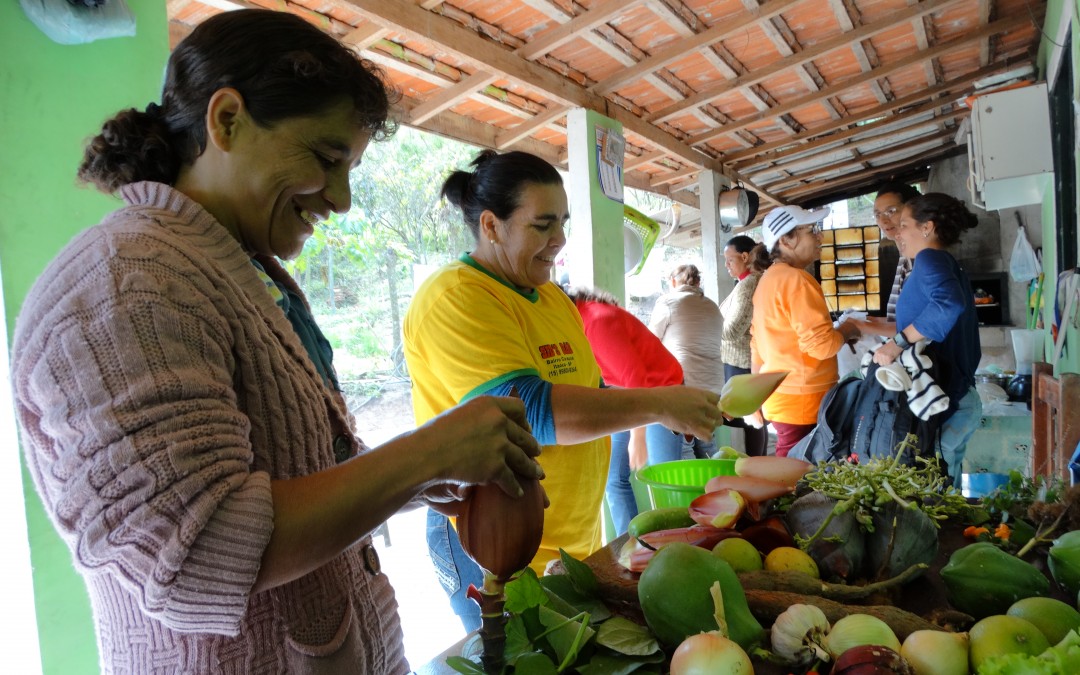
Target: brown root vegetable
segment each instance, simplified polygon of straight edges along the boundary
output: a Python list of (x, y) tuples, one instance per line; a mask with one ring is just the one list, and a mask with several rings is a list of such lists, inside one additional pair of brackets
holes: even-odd
[(882, 620), (890, 627), (901, 642), (910, 634), (918, 630), (943, 630), (942, 628), (916, 615), (893, 606), (885, 605), (847, 605), (821, 597), (778, 591), (765, 591), (746, 589), (745, 594), (752, 613), (764, 624), (769, 625), (786, 609), (795, 604), (806, 604), (816, 606), (824, 612), (831, 624), (846, 616), (852, 614), (867, 614)]
[(917, 564), (910, 567), (893, 578), (870, 584), (859, 586), (824, 582), (801, 572), (761, 570), (741, 573), (739, 577), (744, 588), (763, 591), (780, 591), (805, 595), (813, 595), (833, 600), (844, 601), (861, 600), (874, 594), (905, 583), (910, 580), (919, 576), (928, 566), (924, 564)]

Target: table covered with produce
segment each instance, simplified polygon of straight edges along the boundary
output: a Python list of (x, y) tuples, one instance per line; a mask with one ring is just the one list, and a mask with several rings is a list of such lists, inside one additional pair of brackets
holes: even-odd
[(763, 457), (712, 461), (711, 476), (687, 504), (672, 504), (638, 514), (627, 533), (582, 562), (565, 555), (542, 577), (527, 571), (476, 590), (485, 609), (484, 628), (443, 661), (446, 668), (465, 673), (529, 673), (817, 674), (1015, 675), (1080, 673), (1080, 613), (1076, 610), (1080, 579), (1080, 491), (1047, 479), (1012, 474), (1008, 483), (982, 499), (967, 499), (946, 484), (933, 461), (917, 460), (910, 465), (893, 458), (812, 465), (790, 458)]

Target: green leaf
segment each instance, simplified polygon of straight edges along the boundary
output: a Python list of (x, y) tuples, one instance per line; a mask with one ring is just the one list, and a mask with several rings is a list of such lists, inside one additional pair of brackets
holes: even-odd
[(596, 598), (598, 593), (598, 583), (592, 570), (584, 563), (571, 556), (562, 549), (560, 549), (560, 555), (563, 565), (574, 584), (581, 593), (592, 598)]
[(520, 615), (512, 615), (505, 628), (506, 641), (504, 647), (504, 658), (507, 663), (513, 665), (520, 656), (533, 651), (533, 644), (527, 632), (524, 621)]
[(659, 668), (653, 664), (663, 663), (665, 655), (661, 652), (648, 656), (631, 656), (620, 654), (614, 654), (598, 651), (588, 662), (577, 666), (575, 671), (580, 675), (627, 675), (634, 672), (643, 673), (660, 673)]
[(522, 655), (515, 665), (514, 670), (514, 675), (556, 675), (558, 671), (555, 664), (546, 655), (537, 652), (533, 652), (528, 654)]
[[(560, 609), (554, 606), (562, 601), (563, 607), (560, 611), (567, 615), (571, 615), (582, 612), (588, 612), (592, 618), (593, 624), (602, 621), (611, 616), (611, 612), (604, 603), (594, 596), (583, 594), (568, 575), (549, 575), (541, 578), (539, 582), (550, 594), (558, 597), (560, 601), (552, 600), (552, 609)], [(566, 611), (565, 607), (567, 603), (576, 611)]]
[[(548, 643), (554, 651), (558, 662), (573, 661), (582, 646), (592, 639), (595, 634), (594, 630), (586, 626), (582, 629), (582, 621), (570, 619), (546, 607), (539, 607), (540, 622), (551, 631), (545, 636)], [(578, 632), (583, 632), (583, 638), (579, 641)]]
[(446, 661), (447, 665), (455, 671), (461, 673), (468, 675), (486, 675), (485, 670), (478, 664), (470, 660), (460, 656), (449, 656)]
[(539, 606), (548, 603), (548, 598), (535, 573), (531, 568), (526, 568), (517, 578), (507, 584), (504, 589), (506, 599), (505, 610), (514, 614), (520, 613), (531, 607)]
[(598, 625), (596, 640), (598, 644), (621, 654), (639, 656), (649, 655), (660, 652), (660, 647), (651, 632), (645, 627), (621, 617), (614, 617)]

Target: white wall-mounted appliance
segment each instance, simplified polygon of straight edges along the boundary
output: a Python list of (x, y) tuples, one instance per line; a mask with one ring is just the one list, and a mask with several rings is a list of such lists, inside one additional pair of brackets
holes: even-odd
[(1049, 121), (1048, 91), (1045, 82), (976, 96), (973, 101), (968, 142), (968, 153), (971, 176), (969, 182), (974, 204), (986, 210), (998, 210), (1041, 202), (1046, 188), (1052, 183), (1053, 169)]

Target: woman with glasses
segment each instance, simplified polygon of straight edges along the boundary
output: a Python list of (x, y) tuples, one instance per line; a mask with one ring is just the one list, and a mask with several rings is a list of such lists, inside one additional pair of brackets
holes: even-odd
[[(875, 199), (873, 215), (883, 237), (895, 243), (899, 229), (903, 204), (919, 196), (918, 190), (908, 184), (897, 182), (890, 182), (880, 188)], [(890, 338), (896, 333), (896, 308), (901, 289), (912, 268), (911, 260), (901, 253), (898, 261), (893, 283), (888, 300), (885, 317), (870, 317), (861, 327), (864, 333)]]
[(765, 268), (753, 297), (753, 313), (751, 325), (751, 368), (753, 372), (788, 371), (789, 375), (763, 406), (763, 412), (777, 433), (776, 456), (786, 456), (791, 448), (814, 428), (821, 402), (828, 390), (838, 381), (837, 354), (846, 342), (859, 336), (859, 328), (851, 322), (841, 323), (838, 329), (834, 328), (820, 284), (804, 269), (819, 259), (821, 246), (820, 223), (830, 212), (827, 208), (809, 212), (797, 206), (785, 206), (772, 210), (763, 221), (763, 245), (757, 249), (755, 264), (759, 269)]
[(897, 304), (897, 331), (891, 339), (874, 352), (874, 361), (883, 366), (891, 364), (906, 349), (921, 341), (933, 343), (932, 356), (940, 367), (938, 383), (949, 397), (949, 405), (941, 422), (939, 449), (955, 485), (959, 483), (967, 442), (978, 425), (982, 410), (980, 399), (975, 388), (974, 374), (981, 357), (981, 351), (974, 297), (967, 275), (947, 249), (958, 243), (963, 232), (978, 225), (978, 220), (961, 201), (942, 193), (931, 193), (919, 196), (903, 205), (900, 226), (895, 235), (901, 255), (913, 262), (912, 271)]

